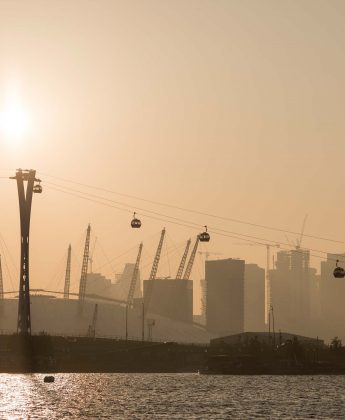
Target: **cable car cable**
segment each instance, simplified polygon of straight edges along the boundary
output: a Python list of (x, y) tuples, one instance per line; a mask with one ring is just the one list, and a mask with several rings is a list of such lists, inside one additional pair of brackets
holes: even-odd
[[(136, 196), (117, 192), (115, 191), (100, 187), (90, 185), (74, 181), (40, 172), (39, 173), (50, 178), (61, 180), (61, 181), (71, 183), (93, 189), (95, 189), (109, 193), (126, 197), (162, 206), (173, 208), (179, 210), (193, 213), (222, 220), (227, 221), (243, 224), (254, 227), (277, 231), (277, 232), (286, 233), (298, 236), (300, 235), (300, 232), (293, 231), (260, 224), (227, 217), (192, 209), (182, 207), (174, 205), (146, 199), (141, 197)], [(345, 244), (345, 241), (342, 241), (333, 239), (304, 233), (304, 237), (332, 242), (341, 244)]]
[[(131, 210), (127, 208), (121, 208), (103, 203), (97, 200), (92, 199), (88, 197), (79, 196), (78, 194), (88, 195), (95, 198), (109, 202), (113, 202), (118, 205), (125, 206), (129, 206), (125, 203), (121, 203), (117, 201), (101, 197), (94, 194), (84, 192), (66, 187), (60, 187), (67, 191), (48, 186), (49, 188), (82, 198), (110, 207), (129, 212)], [(178, 223), (163, 219), (143, 214), (146, 217), (165, 222), (167, 221), (172, 223), (191, 228), (198, 227), (199, 225), (198, 223), (187, 221), (183, 219), (159, 213), (145, 209), (141, 209), (139, 210), (170, 219), (183, 223)], [(233, 235), (239, 235), (234, 239), (242, 239), (238, 237), (249, 238), (256, 241), (267, 242), (271, 242), (273, 246), (278, 242), (277, 240), (268, 239), (259, 237), (252, 235), (243, 234), (238, 232), (230, 231), (213, 226), (211, 226), (212, 233), (217, 233), (221, 232)], [(312, 248), (307, 248), (311, 251), (325, 254), (329, 254), (333, 252), (331, 252)], [(286, 242), (279, 241), (280, 244), (290, 247), (292, 246)], [(259, 245), (266, 246), (268, 243), (256, 243)], [(208, 242), (208, 240), (203, 239), (202, 241)], [(203, 236), (203, 238), (208, 236), (208, 234)], [(57, 184), (47, 183), (50, 184), (55, 185)]]

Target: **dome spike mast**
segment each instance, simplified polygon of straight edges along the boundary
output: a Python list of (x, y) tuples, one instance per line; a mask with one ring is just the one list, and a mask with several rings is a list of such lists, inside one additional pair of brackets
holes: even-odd
[[(31, 335), (30, 297), (29, 270), (29, 241), (30, 223), (32, 199), (33, 193), (42, 193), (42, 188), (40, 184), (41, 180), (37, 179), (35, 170), (26, 170), (18, 169), (15, 176), (9, 178), (17, 181), (18, 194), (20, 214), (21, 240), (21, 256), (20, 275), (19, 294), (18, 309), (17, 332), (18, 334), (27, 336)], [(25, 182), (27, 183), (25, 192)]]

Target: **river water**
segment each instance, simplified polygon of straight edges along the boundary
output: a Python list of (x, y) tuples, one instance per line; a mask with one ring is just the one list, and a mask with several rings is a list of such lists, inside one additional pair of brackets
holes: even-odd
[(96, 418), (128, 419), (153, 419), (157, 418), (178, 419), (215, 419), (290, 418), (345, 419), (345, 376), (213, 376), (193, 374), (55, 374), (55, 383), (43, 383), (44, 375), (38, 374), (24, 375), (0, 374), (0, 419), (13, 419)]

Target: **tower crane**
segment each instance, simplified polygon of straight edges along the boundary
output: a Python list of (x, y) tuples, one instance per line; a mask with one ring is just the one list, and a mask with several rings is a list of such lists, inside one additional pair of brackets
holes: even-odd
[(96, 328), (98, 313), (98, 304), (95, 304), (94, 311), (93, 315), (92, 322), (89, 326), (88, 331), (88, 336), (92, 338), (95, 338), (96, 334)]
[(296, 250), (300, 249), (304, 233), (306, 222), (308, 215), (309, 214), (306, 214), (303, 221), (300, 236), (296, 241)]
[(176, 279), (181, 279), (182, 277), (183, 272), (187, 258), (189, 249), (190, 248), (191, 240), (190, 238), (187, 242), (187, 244), (184, 252), (179, 266), (178, 271), (176, 275)]
[(66, 269), (65, 277), (64, 292), (64, 299), (69, 299), (70, 281), (71, 262), (71, 245), (69, 245), (68, 249), (68, 253)]
[(190, 256), (185, 272), (183, 278), (185, 280), (189, 280), (193, 266), (197, 250), (200, 239), (200, 235), (197, 235), (195, 243)]
[(79, 307), (78, 305), (80, 315), (82, 314), (85, 297), (86, 288), (87, 276), (89, 257), (89, 251), (90, 239), (91, 227), (89, 223), (87, 230), (86, 238), (85, 243), (84, 250), (82, 267), (80, 280), (79, 293)]
[(146, 295), (144, 301), (144, 310), (143, 312), (144, 314), (148, 312), (150, 302), (153, 290), (153, 285), (156, 278), (156, 276), (160, 259), (162, 249), (165, 235), (165, 229), (164, 227), (161, 233), (160, 240), (157, 248), (152, 267), (149, 279)]

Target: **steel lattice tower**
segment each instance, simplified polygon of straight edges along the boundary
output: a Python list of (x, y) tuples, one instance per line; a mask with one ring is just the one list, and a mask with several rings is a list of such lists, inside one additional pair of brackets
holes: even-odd
[[(18, 169), (15, 176), (10, 178), (17, 181), (20, 215), (21, 239), (21, 255), (20, 276), (19, 295), (18, 310), (17, 333), (21, 335), (31, 335), (30, 299), (29, 274), (29, 240), (30, 222), (32, 199), (33, 193), (41, 193), (42, 189), (40, 185), (35, 185), (35, 181), (40, 183), (40, 179), (36, 179), (36, 170), (24, 170)], [(26, 191), (25, 190), (24, 182), (27, 182)]]

